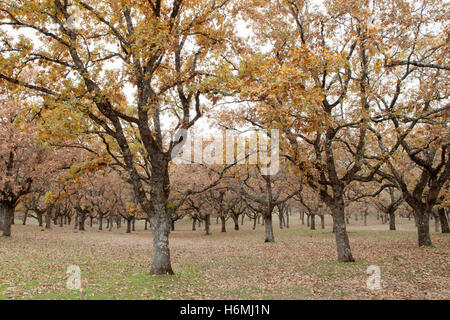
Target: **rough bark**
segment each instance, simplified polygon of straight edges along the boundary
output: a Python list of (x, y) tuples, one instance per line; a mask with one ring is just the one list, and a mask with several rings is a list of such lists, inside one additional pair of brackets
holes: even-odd
[(156, 215), (150, 218), (153, 237), (153, 257), (151, 269), (150, 274), (155, 275), (163, 275), (168, 274), (173, 275), (174, 273), (171, 266), (170, 255), (169, 241), (170, 225), (170, 218), (167, 213), (167, 209), (160, 204), (155, 206)]

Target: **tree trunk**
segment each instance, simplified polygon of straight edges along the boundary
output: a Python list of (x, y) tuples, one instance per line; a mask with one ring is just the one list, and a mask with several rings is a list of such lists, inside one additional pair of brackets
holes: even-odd
[(39, 212), (36, 212), (36, 216), (38, 221), (38, 225), (39, 227), (43, 227), (43, 225), (42, 212), (38, 213)]
[(207, 235), (211, 235), (210, 226), (210, 214), (207, 214), (205, 218), (205, 234)]
[(14, 206), (9, 203), (5, 202), (0, 204), (0, 230), (2, 231), (2, 235), (5, 236), (11, 236), (11, 227), (14, 214)]
[(220, 216), (221, 224), (221, 232), (226, 232), (226, 218), (224, 216)]
[(305, 214), (303, 211), (301, 214), (302, 225), (306, 224), (305, 223), (304, 218)]
[(265, 232), (265, 242), (275, 242), (272, 223), (272, 215), (270, 214), (264, 216)]
[(196, 219), (193, 218), (192, 223), (192, 231), (196, 231)]
[(153, 237), (153, 259), (150, 274), (155, 275), (164, 275), (168, 274), (173, 275), (174, 273), (171, 266), (169, 242), (169, 238), (171, 219), (167, 211), (167, 201), (165, 205), (163, 200), (168, 200), (163, 198), (154, 205), (156, 213), (152, 218), (150, 218)]
[(440, 220), (438, 215), (437, 212), (433, 211), (432, 210), (432, 215), (434, 219), (435, 225), (435, 231), (436, 233), (440, 232)]
[(282, 229), (283, 229), (283, 217), (284, 213), (283, 210), (279, 210), (278, 216), (279, 218), (279, 228)]
[(312, 230), (316, 230), (315, 225), (315, 218), (316, 214), (311, 214), (311, 216), (310, 214), (311, 220), (310, 227), (311, 225), (310, 229)]
[(289, 208), (286, 212), (286, 228), (288, 228), (289, 230), (290, 226), (290, 216), (291, 212), (290, 211), (291, 209)]
[(144, 228), (144, 230), (148, 230), (148, 221), (149, 220), (145, 219)]
[(52, 220), (50, 215), (48, 212), (45, 217), (45, 221), (46, 225), (45, 227), (46, 229), (50, 229), (51, 228), (51, 224)]
[(395, 215), (395, 213), (393, 212), (389, 212), (389, 230), (396, 230)]
[(171, 219), (171, 231), (175, 231), (175, 220)]
[(367, 226), (367, 215), (368, 215), (366, 211), (364, 214), (364, 218), (363, 216), (364, 220), (364, 226)]
[(135, 229), (135, 222), (136, 220), (134, 216), (133, 215), (132, 222), (132, 230), (134, 233)]
[(309, 229), (310, 225), (310, 214), (307, 214), (307, 226)]
[(322, 213), (322, 215), (320, 215), (321, 223), (321, 228), (324, 229), (325, 229), (325, 217)]
[(129, 218), (130, 219), (126, 219), (126, 225), (127, 225), (126, 229), (126, 233), (131, 233), (131, 219)]
[(257, 217), (255, 216), (253, 224), (253, 230), (257, 229), (256, 228), (257, 222)]
[(102, 231), (103, 229), (103, 217), (99, 212), (99, 219), (98, 217), (99, 221), (98, 221), (99, 223), (99, 230)]
[(239, 217), (233, 214), (232, 216), (234, 223), (234, 230), (237, 230), (235, 231), (239, 230)]
[(86, 218), (85, 213), (81, 213), (83, 214), (80, 214), (78, 221), (79, 219), (79, 231), (85, 231), (85, 220)]
[(442, 233), (450, 233), (450, 229), (448, 223), (447, 216), (446, 218), (445, 210), (444, 208), (440, 208), (438, 211), (440, 223), (441, 225), (441, 229)]
[(241, 225), (244, 225), (244, 221), (245, 213), (243, 213), (241, 219)]
[(58, 217), (60, 218), (59, 221), (59, 226), (62, 227), (63, 227), (64, 223), (64, 221), (63, 216)]
[(89, 216), (90, 222), (90, 226), (92, 229), (93, 223), (93, 217), (91, 216)]
[(27, 218), (28, 216), (28, 211), (30, 210), (26, 209), (24, 213), (23, 220), (22, 224), (25, 225), (26, 225)]
[(112, 213), (110, 213), (108, 221), (108, 230), (111, 231), (112, 231), (113, 225), (113, 217)]
[(344, 206), (344, 202), (341, 198), (341, 200), (336, 200), (334, 204), (330, 209), (332, 209), (334, 226), (338, 257), (338, 261), (343, 262), (353, 262), (355, 261), (352, 255), (349, 239), (346, 230), (345, 215)]
[(421, 212), (420, 209), (416, 208), (415, 217), (417, 223), (418, 233), (418, 243), (419, 247), (421, 246), (425, 246), (432, 245), (429, 229), (429, 214), (426, 212)]

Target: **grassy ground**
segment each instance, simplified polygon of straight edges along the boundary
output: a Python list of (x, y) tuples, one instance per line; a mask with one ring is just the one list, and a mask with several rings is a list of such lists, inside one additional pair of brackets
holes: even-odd
[[(137, 225), (137, 231), (127, 235), (124, 228), (110, 232), (87, 228), (87, 232), (75, 232), (71, 226), (64, 227), (52, 226), (52, 230), (44, 230), (35, 225), (14, 225), (12, 238), (0, 238), (0, 299), (450, 299), (450, 236), (432, 232), (433, 247), (418, 248), (414, 225), (406, 219), (398, 219), (398, 231), (388, 231), (388, 225), (384, 225), (374, 219), (369, 219), (368, 226), (363, 226), (361, 221), (352, 220), (348, 228), (353, 254), (357, 262), (349, 264), (337, 263), (334, 235), (330, 231), (331, 221), (327, 220), (327, 229), (312, 231), (301, 225), (297, 215), (291, 218), (291, 229), (275, 229), (276, 244), (264, 243), (264, 227), (259, 224), (256, 231), (251, 230), (251, 223), (247, 221), (240, 231), (234, 231), (231, 221), (227, 224), (228, 232), (221, 234), (219, 226), (213, 221), (211, 236), (205, 236), (203, 230), (191, 231), (190, 221), (182, 221), (175, 226), (177, 230), (171, 233), (171, 252), (175, 276), (149, 276), (152, 252), (151, 232), (143, 230), (143, 225)], [(66, 290), (67, 270), (68, 265), (77, 265), (81, 268), (83, 292)], [(367, 268), (372, 264), (381, 268), (381, 290), (371, 291), (366, 288)]]

